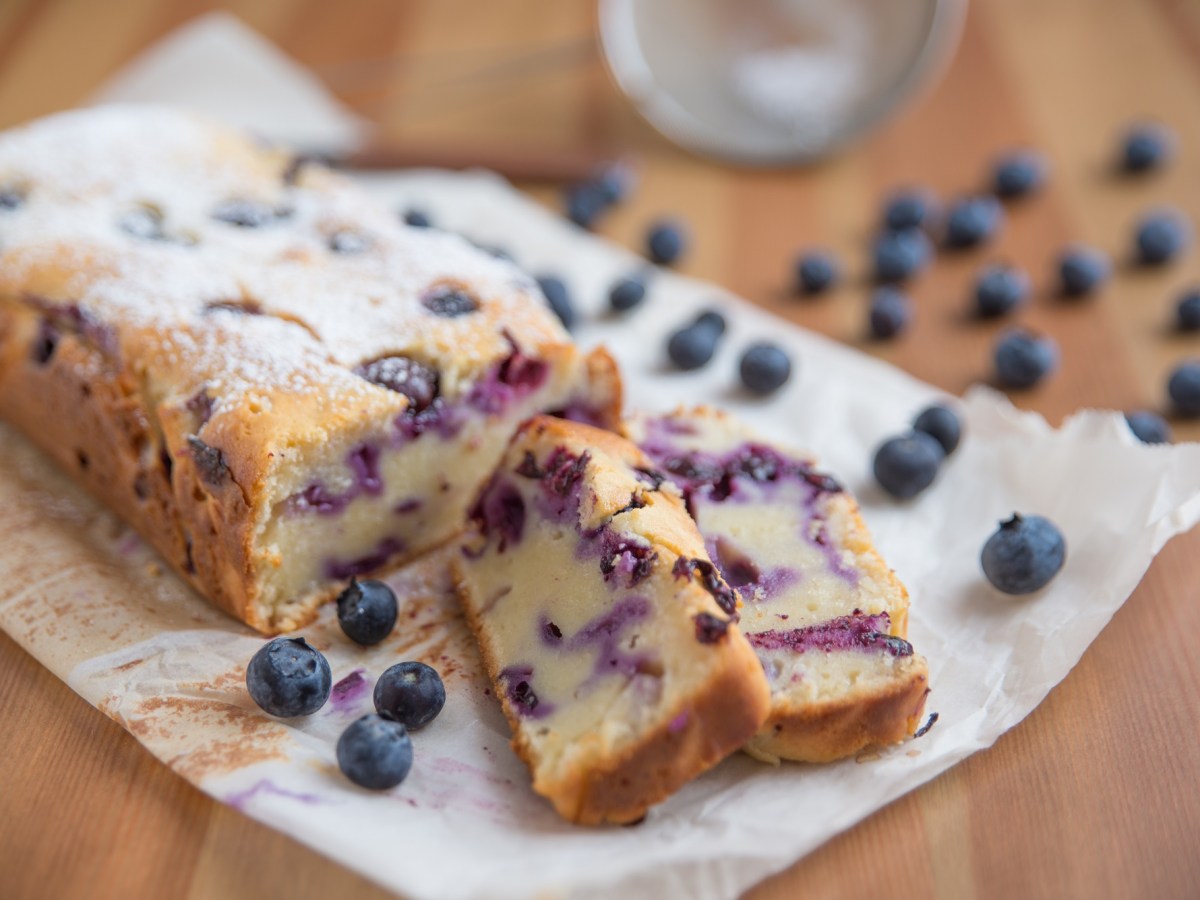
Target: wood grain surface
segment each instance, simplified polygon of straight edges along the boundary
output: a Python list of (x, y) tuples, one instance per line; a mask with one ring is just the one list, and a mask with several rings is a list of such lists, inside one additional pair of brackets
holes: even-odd
[[(984, 259), (1008, 259), (1027, 266), (1038, 290), (1021, 319), (1058, 337), (1064, 366), (1045, 386), (1013, 400), (1056, 421), (1078, 407), (1162, 407), (1165, 373), (1200, 344), (1169, 329), (1175, 293), (1200, 277), (1200, 254), (1158, 272), (1128, 266), (1131, 223), (1147, 206), (1175, 204), (1200, 221), (1200, 5), (1166, 0), (981, 0), (973, 5), (956, 59), (936, 89), (892, 124), (840, 158), (807, 170), (746, 171), (699, 159), (670, 145), (640, 120), (610, 84), (591, 41), (593, 4), (576, 0), (416, 0), (331, 3), (318, 0), (245, 0), (221, 4), (189, 0), (0, 0), (0, 128), (77, 103), (130, 56), (196, 13), (226, 7), (322, 75), (345, 101), (381, 124), (388, 139), (427, 146), (633, 152), (641, 159), (641, 186), (631, 201), (602, 222), (602, 233), (634, 246), (655, 214), (674, 213), (688, 221), (696, 240), (683, 270), (718, 282), (788, 318), (861, 347), (955, 393), (989, 376), (989, 349), (999, 326), (970, 321), (965, 311), (971, 276)], [(1022, 725), (927, 786), (909, 794), (752, 891), (755, 900), (801, 896), (823, 898), (1196, 897), (1200, 895), (1200, 597), (1200, 533), (1174, 540), (1076, 669)], [(388, 896), (367, 881), (194, 790), (0, 634), (0, 897), (366, 898)], [(945, 258), (913, 287), (918, 313), (912, 333), (887, 346), (865, 341), (864, 245), (883, 194), (893, 186), (920, 182), (949, 197), (980, 185), (996, 152), (1018, 145), (1042, 147), (1052, 158), (1052, 187), (1013, 209), (1001, 241), (986, 251)], [(1050, 291), (1050, 262), (1065, 241), (1087, 240), (1115, 255), (1115, 282), (1096, 300), (1064, 304)], [(1127, 122), (1161, 118), (1179, 134), (1179, 157), (1168, 170), (1135, 181), (1111, 175), (1117, 137)], [(834, 248), (852, 265), (852, 282), (820, 302), (798, 302), (788, 292), (792, 256), (810, 242)], [(1179, 439), (1200, 439), (1197, 423), (1174, 422)], [(534, 194), (557, 204), (557, 191), (539, 185)]]

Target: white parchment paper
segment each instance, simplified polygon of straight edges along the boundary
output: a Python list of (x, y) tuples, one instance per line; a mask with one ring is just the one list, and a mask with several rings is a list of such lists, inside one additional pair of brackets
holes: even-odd
[[(657, 409), (704, 401), (727, 407), (770, 436), (813, 451), (857, 493), (878, 544), (914, 596), (909, 638), (931, 663), (929, 707), (941, 720), (925, 737), (872, 756), (824, 766), (765, 766), (737, 755), (680, 791), (635, 828), (587, 829), (564, 824), (528, 787), (528, 774), (508, 749), (508, 734), (435, 556), (390, 579), (403, 599), (400, 624), (388, 642), (364, 651), (343, 638), (330, 608), (303, 634), (327, 653), (335, 677), (334, 698), (304, 722), (279, 722), (260, 713), (244, 690), (244, 666), (263, 640), (212, 609), (169, 574), (131, 530), (86, 498), (8, 427), (0, 428), (0, 626), (86, 699), (129, 729), (150, 751), (203, 790), (389, 887), (417, 898), (567, 896), (730, 897), (979, 749), (1022, 720), (1066, 674), (1132, 591), (1165, 541), (1200, 519), (1200, 445), (1148, 447), (1135, 443), (1118, 414), (1084, 411), (1056, 430), (986, 389), (973, 390), (961, 402), (967, 437), (930, 490), (910, 504), (884, 499), (868, 475), (872, 449), (939, 393), (893, 368), (770, 316), (712, 285), (663, 272), (642, 308), (620, 320), (603, 314), (607, 287), (641, 263), (631, 253), (579, 231), (488, 174), (410, 173), (364, 179), (384, 203), (425, 208), (440, 226), (504, 248), (533, 273), (554, 272), (567, 280), (585, 314), (580, 341), (606, 343), (623, 365), (630, 406)], [(449, 692), (446, 709), (432, 725), (415, 735), (416, 765), (401, 787), (380, 795), (358, 790), (338, 775), (333, 748), (342, 728), (370, 709), (373, 679), (393, 662), (421, 658), (442, 671)], [(1062, 527), (1069, 545), (1066, 568), (1047, 590), (1027, 598), (1008, 598), (989, 588), (979, 572), (978, 551), (999, 520), (1016, 510), (1047, 515)], [(731, 326), (714, 363), (697, 374), (674, 373), (662, 363), (665, 335), (680, 322), (712, 304), (725, 310)], [(759, 336), (787, 345), (798, 368), (787, 388), (768, 400), (755, 400), (735, 388), (738, 349)], [(136, 96), (171, 100), (171, 83), (151, 64), (121, 82)], [(254, 41), (232, 41), (229, 53), (255, 54)], [(172, 78), (187, 78), (175, 55), (168, 56)], [(174, 48), (188, 48), (187, 33), (172, 37)], [(258, 93), (269, 104), (273, 85), (263, 82)], [(201, 34), (215, 53), (210, 20)]]

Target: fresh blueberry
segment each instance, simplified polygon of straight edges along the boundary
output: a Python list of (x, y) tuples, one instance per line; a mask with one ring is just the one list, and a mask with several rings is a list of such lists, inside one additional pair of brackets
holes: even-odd
[(351, 724), (342, 734), (337, 742), (336, 755), (340, 770), (351, 781), (361, 787), (373, 790), (387, 790), (400, 784), (409, 773), (413, 760), (413, 750), (411, 740), (404, 725), (377, 714), (368, 714)]
[(1170, 427), (1165, 419), (1159, 414), (1150, 410), (1138, 410), (1126, 413), (1125, 418), (1129, 429), (1139, 441), (1148, 444), (1170, 443), (1172, 437)]
[(1168, 381), (1168, 394), (1175, 409), (1180, 415), (1191, 417), (1200, 416), (1200, 361), (1189, 361), (1179, 365), (1171, 374)]
[(873, 469), (876, 480), (885, 491), (899, 499), (910, 499), (925, 490), (934, 480), (938, 470), (945, 457), (945, 452), (937, 439), (923, 432), (914, 431), (889, 439), (876, 450), (873, 463)]
[(895, 337), (907, 328), (912, 319), (912, 306), (908, 296), (895, 288), (884, 287), (876, 290), (871, 297), (868, 320), (871, 335), (877, 339), (886, 340)]
[(885, 206), (884, 215), (884, 227), (889, 230), (904, 230), (927, 227), (932, 217), (934, 204), (930, 193), (922, 189), (907, 189), (894, 193)]
[(393, 665), (384, 672), (376, 683), (373, 696), (377, 712), (389, 715), (411, 731), (420, 729), (436, 718), (444, 706), (446, 698), (443, 682), (436, 670), (422, 662), (408, 661)]
[(791, 361), (787, 353), (777, 345), (767, 342), (759, 342), (750, 345), (742, 355), (739, 367), (741, 380), (747, 389), (756, 394), (767, 395), (777, 390), (787, 382), (791, 375)]
[(689, 371), (703, 367), (713, 358), (720, 335), (714, 328), (692, 324), (673, 332), (668, 339), (667, 350), (669, 358), (678, 368)]
[(1043, 186), (1048, 168), (1044, 156), (1036, 151), (1028, 150), (1020, 150), (1009, 153), (997, 160), (993, 172), (993, 189), (998, 196), (1007, 199), (1015, 199), (1035, 193)]
[(1121, 166), (1127, 173), (1141, 173), (1159, 168), (1172, 155), (1173, 135), (1164, 126), (1151, 124), (1140, 124), (1129, 129), (1124, 138), (1121, 150)]
[(1001, 264), (995, 264), (985, 268), (980, 272), (975, 285), (975, 298), (976, 310), (980, 316), (989, 318), (1002, 316), (1012, 311), (1025, 302), (1030, 292), (1030, 284), (1028, 276), (1021, 269)]
[(455, 318), (476, 312), (479, 308), (479, 304), (473, 296), (462, 288), (447, 284), (440, 284), (425, 293), (421, 298), (421, 305), (435, 315), (445, 318)]
[(535, 279), (549, 306), (567, 330), (572, 330), (577, 322), (577, 315), (568, 289), (564, 281), (556, 276), (544, 275)]
[(685, 252), (688, 242), (687, 235), (681, 223), (674, 220), (663, 220), (653, 224), (647, 233), (646, 242), (648, 256), (655, 262), (662, 265), (669, 265), (677, 261)]
[(567, 216), (574, 224), (586, 229), (591, 229), (599, 217), (607, 208), (609, 204), (601, 188), (596, 183), (586, 182), (573, 185), (567, 189), (565, 197), (565, 208)]
[(1188, 242), (1189, 231), (1186, 219), (1179, 213), (1172, 211), (1159, 211), (1145, 215), (1136, 226), (1135, 237), (1137, 259), (1144, 265), (1158, 265), (1169, 261), (1176, 257)]
[(398, 609), (396, 596), (388, 585), (380, 581), (369, 580), (360, 582), (352, 578), (350, 585), (337, 597), (337, 616), (343, 632), (353, 641), (364, 646), (378, 644), (390, 634), (396, 622)]
[(925, 433), (937, 440), (948, 457), (956, 450), (961, 440), (961, 423), (957, 414), (945, 405), (933, 405), (923, 410), (912, 423), (914, 431)]
[(403, 221), (411, 227), (420, 228), (427, 228), (431, 227), (431, 220), (426, 212), (413, 208), (406, 211), (403, 215)]
[(719, 312), (715, 310), (706, 310), (699, 315), (695, 321), (695, 326), (709, 330), (713, 332), (715, 336), (719, 337), (724, 334), (727, 326), (725, 317)]
[(1179, 331), (1195, 331), (1200, 330), (1200, 288), (1192, 288), (1178, 299), (1176, 309), (1176, 318)]
[(636, 178), (634, 170), (629, 164), (622, 162), (616, 162), (604, 167), (594, 178), (594, 183), (599, 190), (605, 202), (610, 205), (619, 204), (627, 198), (635, 186)]
[(616, 282), (610, 290), (609, 301), (611, 309), (616, 312), (626, 312), (635, 308), (643, 302), (646, 292), (645, 278), (636, 274), (623, 277)]
[(1004, 387), (1019, 389), (1031, 388), (1056, 368), (1058, 361), (1058, 346), (1052, 338), (1021, 329), (1011, 329), (1000, 336), (994, 348), (994, 362), (997, 381)]
[(1107, 281), (1111, 273), (1111, 264), (1106, 254), (1093, 248), (1082, 245), (1075, 245), (1063, 252), (1059, 258), (1058, 267), (1062, 293), (1066, 296), (1077, 297), (1090, 295)]
[(13, 210), (18, 208), (24, 202), (25, 196), (24, 191), (17, 187), (12, 185), (0, 184), (0, 210)]
[(246, 682), (251, 698), (266, 712), (277, 717), (286, 718), (311, 714), (321, 708), (329, 697), (332, 685), (331, 670), (325, 657), (302, 638), (279, 637), (267, 643), (256, 652), (247, 667)]
[(998, 231), (1003, 221), (1003, 212), (1000, 204), (996, 198), (988, 195), (963, 198), (953, 204), (946, 215), (945, 242), (951, 248), (970, 248), (993, 238)]
[(997, 531), (990, 536), (982, 549), (981, 563), (984, 574), (993, 586), (1004, 593), (1016, 595), (1032, 593), (1046, 586), (1061, 569), (1065, 561), (1066, 545), (1060, 530), (1046, 518), (1037, 515), (1025, 516), (1014, 514), (1011, 518), (1001, 523)]
[(925, 268), (932, 258), (932, 247), (927, 236), (920, 229), (905, 229), (907, 230), (886, 232), (876, 239), (873, 250), (874, 272), (877, 280), (883, 282), (897, 282), (906, 280)]
[(810, 250), (801, 254), (796, 261), (795, 269), (798, 292), (804, 295), (816, 295), (827, 291), (836, 284), (840, 276), (840, 268), (835, 258), (829, 253), (818, 250)]

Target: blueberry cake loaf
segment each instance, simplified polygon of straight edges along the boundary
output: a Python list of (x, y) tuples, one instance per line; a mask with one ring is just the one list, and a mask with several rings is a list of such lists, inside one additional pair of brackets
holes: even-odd
[(736, 624), (738, 599), (708, 558), (702, 540), (674, 488), (636, 447), (611, 432), (544, 416), (533, 419), (519, 430), (498, 470), (475, 502), (456, 577), (466, 616), (478, 639), (484, 661), (514, 734), (513, 747), (531, 770), (534, 790), (548, 798), (565, 819), (586, 824), (635, 822), (652, 806), (741, 746), (758, 731), (768, 713), (769, 693), (760, 663)]
[(850, 755), (868, 746), (895, 743), (914, 732), (924, 707), (928, 678), (926, 662), (906, 640), (909, 595), (875, 549), (852, 496), (834, 478), (819, 471), (810, 460), (759, 441), (731, 416), (703, 408), (656, 417), (633, 418), (624, 430), (679, 487), (718, 568), (744, 599), (740, 627), (758, 654), (772, 688), (770, 719), (744, 749), (762, 760), (828, 761)]
[(610, 424), (620, 407), (616, 368), (602, 351), (586, 357), (575, 348), (526, 275), (450, 234), (406, 227), (341, 177), (319, 166), (304, 164), (190, 114), (154, 107), (109, 107), (58, 115), (0, 135), (0, 416), (11, 421), (137, 529), (202, 595), (266, 634), (295, 629), (345, 580), (412, 557), (460, 532), (471, 500), (497, 463), (518, 423), (538, 411), (566, 412)]

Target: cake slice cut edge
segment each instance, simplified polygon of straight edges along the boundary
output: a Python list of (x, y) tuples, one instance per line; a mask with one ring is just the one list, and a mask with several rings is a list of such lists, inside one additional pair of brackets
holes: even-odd
[(899, 743), (917, 731), (928, 692), (928, 664), (906, 640), (909, 602), (907, 590), (876, 549), (853, 497), (838, 481), (820, 470), (812, 459), (764, 441), (730, 415), (704, 406), (657, 416), (643, 415), (626, 420), (624, 431), (680, 489), (714, 561), (743, 597), (741, 628), (759, 656), (772, 688), (771, 717), (743, 749), (762, 761), (826, 762), (851, 756), (870, 747)]
[(535, 792), (546, 797), (565, 819), (582, 824), (629, 823), (743, 745), (761, 727), (769, 711), (769, 691), (758, 658), (737, 627), (737, 595), (718, 575), (677, 493), (635, 446), (609, 431), (542, 416), (527, 422), (514, 438), (501, 465), (472, 508), (472, 528), (455, 563), (455, 578), (466, 619), (476, 636), (489, 677), (513, 733), (512, 748), (530, 770)]

